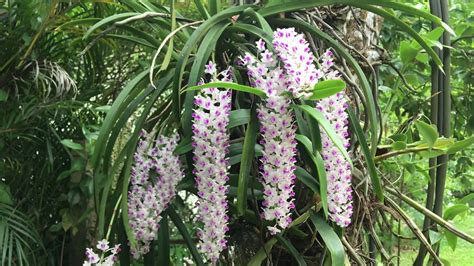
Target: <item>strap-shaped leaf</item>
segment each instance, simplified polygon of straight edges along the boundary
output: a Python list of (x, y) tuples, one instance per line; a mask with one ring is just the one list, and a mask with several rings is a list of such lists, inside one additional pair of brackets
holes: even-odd
[(323, 114), (314, 108), (310, 106), (306, 105), (294, 105), (294, 107), (299, 109), (303, 111), (318, 121), (321, 127), (324, 129), (328, 136), (331, 140), (336, 146), (346, 159), (346, 160), (352, 164), (352, 162), (345, 148), (341, 139), (334, 130), (334, 129), (327, 119), (325, 118)]
[[(230, 31), (233, 31), (247, 33), (255, 36), (262, 39), (267, 43), (272, 43), (273, 35), (269, 34), (260, 28), (253, 25), (241, 23), (237, 23), (227, 29)], [(273, 46), (270, 45), (268, 49), (273, 50)]]
[(256, 110), (253, 106), (251, 114), (251, 119), (246, 130), (241, 159), (239, 174), (238, 182), (237, 199), (236, 206), (237, 204), (237, 212), (238, 216), (244, 215), (247, 205), (247, 191), (250, 173), (250, 172), (254, 158), (254, 148), (256, 143), (256, 139), (258, 127), (258, 123), (257, 119)]
[(170, 265), (170, 235), (168, 223), (168, 218), (166, 214), (166, 212), (165, 212), (163, 213), (162, 214), (162, 218), (160, 222), (160, 226), (158, 232), (158, 237), (156, 243), (158, 247), (157, 261), (157, 265), (161, 265), (165, 266)]
[[(176, 120), (180, 122), (181, 111), (181, 107), (180, 90), (183, 84), (183, 78), (185, 67), (187, 63), (192, 51), (197, 48), (196, 46), (198, 42), (202, 39), (211, 28), (221, 21), (226, 20), (239, 13), (249, 7), (249, 5), (240, 5), (242, 6), (232, 7), (220, 12), (211, 18), (207, 20), (192, 33), (194, 34), (191, 35), (181, 51), (180, 56), (176, 64), (176, 68), (173, 83), (173, 112)], [(182, 119), (186, 120), (192, 114), (190, 113)], [(193, 81), (195, 83), (190, 83), (191, 86), (197, 84), (197, 79)], [(194, 1), (196, 2), (196, 4), (199, 0)], [(191, 102), (193, 97), (190, 98)], [(199, 75), (196, 76), (200, 77)]]
[(299, 180), (309, 188), (315, 193), (320, 194), (320, 188), (318, 183), (316, 179), (303, 168), (297, 166), (296, 170), (294, 172), (298, 180)]
[[(168, 49), (163, 60), (161, 64), (160, 71), (166, 70), (167, 69), (174, 51), (174, 36), (171, 36), (171, 37), (168, 44)], [(175, 0), (169, 0), (170, 4), (171, 21), (171, 25), (170, 32), (173, 32), (176, 28), (176, 17)]]
[(311, 0), (295, 0), (293, 1), (286, 1), (283, 3), (272, 4), (270, 3), (258, 11), (258, 13), (265, 17), (280, 13), (314, 7), (329, 5), (341, 4), (355, 6), (365, 9), (364, 6), (377, 6), (395, 9), (396, 10), (402, 11), (408, 14), (425, 18), (442, 27), (449, 32), (454, 35), (454, 31), (438, 17), (411, 6), (394, 1), (382, 0), (378, 1), (368, 0), (360, 0), (356, 1), (352, 0), (321, 0), (317, 1)]
[(266, 98), (266, 95), (261, 89), (255, 88), (248, 86), (230, 82), (211, 82), (209, 83), (208, 83), (188, 88), (187, 91), (193, 91), (202, 89), (207, 88), (226, 88), (239, 91), (244, 92), (250, 93), (258, 96), (262, 98)]
[(296, 260), (299, 266), (303, 266), (307, 265), (303, 257), (302, 256), (289, 240), (288, 240), (282, 236), (278, 235), (276, 235), (277, 240), (284, 245), (286, 249)]
[(236, 110), (232, 110), (230, 113), (229, 117), (229, 121), (228, 128), (233, 128), (237, 126), (243, 125), (249, 123), (251, 115), (251, 110), (247, 109), (238, 109)]
[(340, 239), (331, 226), (329, 226), (323, 218), (314, 212), (315, 211), (310, 210), (310, 218), (314, 225), (327, 247), (331, 255), (331, 262), (333, 266), (345, 265), (345, 253), (343, 245)]
[(277, 243), (277, 239), (276, 238), (272, 238), (266, 242), (263, 247), (258, 250), (258, 251), (252, 258), (247, 265), (250, 266), (261, 266), (263, 262), (267, 257), (267, 254), (271, 253), (271, 250), (276, 243)]
[(208, 3), (210, 14), (213, 15), (217, 14), (220, 10), (221, 6), (220, 0), (208, 0)]
[(91, 161), (94, 169), (98, 169), (97, 168), (99, 161), (103, 154), (104, 149), (110, 133), (118, 117), (133, 99), (140, 91), (140, 89), (134, 90), (140, 82), (142, 82), (148, 74), (149, 70), (145, 70), (138, 75), (126, 85), (122, 91), (118, 96), (107, 113), (100, 130), (98, 138), (96, 142), (93, 156)]
[(88, 29), (86, 33), (84, 34), (83, 39), (87, 39), (92, 32), (101, 27), (108, 24), (113, 23), (119, 20), (135, 16), (140, 14), (141, 13), (133, 12), (128, 12), (126, 13), (122, 13), (110, 16), (103, 19), (98, 22)]
[(272, 37), (273, 33), (273, 31), (271, 27), (264, 17), (260, 14), (256, 12), (255, 11), (255, 10), (251, 8), (246, 8), (248, 9), (244, 10), (243, 15), (247, 15), (250, 17), (254, 18), (257, 23), (263, 31), (267, 33), (268, 35)]
[(197, 9), (201, 15), (202, 18), (204, 19), (208, 19), (210, 17), (209, 13), (205, 7), (204, 6), (202, 2), (202, 0), (194, 0), (194, 2), (196, 6)]
[(299, 142), (303, 144), (307, 151), (310, 155), (311, 159), (316, 167), (319, 179), (319, 188), (320, 188), (319, 192), (324, 213), (327, 218), (328, 216), (328, 206), (327, 183), (327, 178), (323, 160), (321, 156), (318, 152), (313, 152), (312, 146), (313, 146), (311, 142), (306, 136), (302, 135), (297, 135), (296, 138)]
[[(204, 67), (208, 60), (215, 47), (218, 40), (224, 31), (230, 23), (226, 21), (220, 22), (210, 29), (200, 45), (195, 57), (194, 61), (189, 74), (188, 84), (193, 85), (197, 84), (199, 80), (202, 76), (204, 72)], [(184, 104), (184, 109), (182, 123), (183, 130), (185, 135), (189, 135), (192, 131), (192, 120), (191, 118), (193, 109), (194, 99), (195, 92), (191, 90), (186, 92)]]
[(197, 249), (196, 244), (195, 244), (186, 227), (181, 218), (176, 212), (173, 206), (171, 205), (167, 208), (167, 212), (170, 218), (173, 222), (185, 241), (187, 246), (190, 251), (196, 265), (205, 265), (200, 254)]
[(371, 179), (372, 186), (379, 201), (384, 202), (384, 194), (383, 189), (381, 185), (379, 176), (378, 176), (374, 161), (369, 149), (366, 138), (357, 118), (351, 107), (350, 106), (347, 110), (349, 117), (350, 121), (350, 125), (357, 138), (359, 141), (363, 155), (364, 155), (367, 166), (368, 172)]

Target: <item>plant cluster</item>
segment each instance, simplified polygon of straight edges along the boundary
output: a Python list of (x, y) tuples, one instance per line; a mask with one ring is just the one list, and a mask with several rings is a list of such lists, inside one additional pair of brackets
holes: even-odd
[(415, 1), (271, 0), (248, 4), (223, 5), (220, 0), (196, 1), (70, 1), (10, 0), (0, 4), (0, 258), (3, 264), (71, 265), (84, 261), (84, 265), (163, 265), (180, 264), (286, 265), (403, 264), (409, 254), (403, 247), (419, 248), (415, 265), (422, 265), (428, 253), (430, 262), (440, 265), (447, 261), (446, 245), (463, 250), (474, 241), (470, 231), (460, 231), (457, 223), (472, 212), (472, 120), (472, 66), (471, 54), (473, 25), (469, 2), (436, 0), (420, 3)]

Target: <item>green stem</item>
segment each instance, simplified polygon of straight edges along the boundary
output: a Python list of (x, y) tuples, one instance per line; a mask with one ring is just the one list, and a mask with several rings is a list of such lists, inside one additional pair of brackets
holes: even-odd
[(467, 234), (461, 231), (456, 228), (450, 223), (431, 211), (407, 196), (396, 190), (392, 188), (386, 188), (387, 192), (399, 198), (407, 204), (431, 219), (431, 220), (457, 236), (469, 242), (474, 244), (474, 237)]
[[(409, 148), (402, 150), (394, 151), (385, 153), (381, 155), (374, 157), (374, 160), (375, 162), (385, 160), (389, 158), (404, 154), (425, 151), (429, 150), (430, 148), (428, 147), (424, 147), (420, 148)], [(436, 150), (438, 149), (432, 148), (431, 148), (432, 150)]]
[[(439, 127), (441, 130), (440, 134), (448, 138), (450, 134), (451, 94), (450, 81), (450, 49), (446, 48), (451, 46), (450, 34), (444, 31), (442, 38), (443, 49), (442, 54), (443, 68), (444, 74), (440, 73), (441, 92), (442, 108), (443, 108), (442, 113), (438, 113), (440, 118), (442, 118), (442, 123)], [(435, 214), (442, 217), (443, 211), (444, 196), (447, 172), (448, 155), (443, 155), (437, 158), (439, 166), (437, 170), (435, 198), (433, 209)], [(441, 0), (440, 3), (442, 20), (447, 24), (449, 23), (449, 9), (447, 0)], [(439, 243), (436, 246), (436, 250), (439, 254)]]
[[(439, 93), (440, 89), (439, 79), (440, 73), (439, 69), (433, 61), (431, 63), (431, 113), (430, 117), (432, 123), (439, 125), (440, 124), (439, 113), (442, 112), (442, 106), (440, 103), (440, 97)], [(442, 162), (438, 162), (437, 158), (433, 158), (429, 160), (429, 169), (430, 181), (428, 185), (426, 203), (425, 205), (427, 210), (433, 210), (435, 202), (435, 194), (439, 185), (437, 185), (438, 178), (437, 177), (437, 164)], [(413, 265), (422, 266), (427, 252), (426, 247), (420, 243), (419, 251), (416, 259)], [(431, 0), (429, 1), (431, 13), (436, 16), (441, 17), (441, 8), (439, 0)], [(425, 216), (423, 227), (423, 233), (429, 240), (429, 230), (432, 225), (432, 222), (429, 216)], [(440, 53), (439, 49), (435, 48), (436, 53), (440, 56)], [(436, 28), (436, 25), (432, 23), (432, 28)]]

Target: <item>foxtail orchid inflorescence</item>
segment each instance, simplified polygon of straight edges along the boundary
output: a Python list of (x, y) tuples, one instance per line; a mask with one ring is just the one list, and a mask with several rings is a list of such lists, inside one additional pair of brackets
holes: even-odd
[(278, 57), (281, 61), (288, 78), (288, 90), (292, 93), (295, 98), (306, 98), (312, 95), (313, 87), (323, 75), (323, 71), (321, 69), (317, 69), (314, 63), (315, 57), (310, 48), (303, 34), (298, 34), (294, 28), (285, 28), (283, 29), (277, 29), (274, 33), (273, 45)]
[[(345, 228), (351, 223), (352, 209), (351, 164), (329, 138), (325, 131), (321, 130), (322, 143), (323, 147), (322, 151), (328, 184), (328, 206), (330, 219), (340, 226)], [(343, 142), (345, 148), (349, 148), (348, 115), (346, 111), (348, 103), (344, 92), (340, 92), (332, 96), (319, 100), (316, 104), (316, 108), (321, 111), (332, 126), (337, 134)], [(322, 55), (322, 66), (326, 79), (334, 79), (338, 78), (338, 72), (330, 69), (333, 64), (333, 53), (329, 50)]]
[(106, 239), (102, 239), (104, 240), (99, 241), (96, 247), (98, 249), (98, 253), (94, 252), (94, 248), (86, 248), (86, 259), (83, 264), (83, 266), (113, 266), (117, 262), (118, 258), (117, 256), (120, 251), (120, 245), (118, 244), (113, 247), (109, 247), (109, 243)]
[[(204, 254), (208, 261), (215, 263), (218, 259), (221, 251), (227, 247), (227, 241), (224, 236), (228, 230), (228, 218), (227, 213), (228, 205), (226, 197), (228, 189), (227, 182), (229, 178), (228, 171), (229, 166), (226, 156), (229, 144), (229, 134), (227, 129), (231, 107), (231, 92), (228, 90), (222, 90), (215, 88), (208, 88), (203, 90), (195, 98), (194, 102), (196, 106), (192, 115), (194, 122), (192, 127), (193, 131), (192, 144), (194, 148), (194, 172), (198, 190), (198, 218), (203, 224), (203, 228), (198, 230), (198, 235), (200, 239), (199, 247), (200, 251)], [(227, 81), (231, 81), (229, 69), (218, 74), (214, 63), (210, 62), (206, 66), (205, 73), (211, 75), (213, 80)]]
[(289, 109), (291, 101), (288, 94), (288, 86), (289, 82), (286, 73), (277, 65), (277, 61), (274, 56), (266, 47), (265, 43), (261, 40), (256, 42), (260, 57), (256, 58), (249, 54), (247, 54), (241, 58), (242, 64), (247, 67), (248, 73), (253, 87), (260, 88), (266, 93), (267, 97), (264, 102), (258, 109), (258, 116), (260, 123), (260, 131), (262, 135), (263, 155), (261, 159), (261, 172), (264, 190), (263, 213), (262, 215), (264, 219), (277, 222), (276, 224), (267, 228), (271, 234), (276, 234), (287, 227), (291, 222), (290, 211), (294, 207), (293, 198), (294, 194), (293, 187), (294, 181), (296, 177), (294, 173), (296, 160), (295, 157), (296, 149), (295, 130), (292, 115)]
[[(294, 97), (303, 99), (311, 96), (314, 86), (319, 80), (338, 79), (338, 72), (330, 69), (334, 65), (333, 58), (333, 54), (331, 50), (327, 50), (320, 59), (320, 68), (316, 68), (314, 55), (310, 50), (309, 45), (303, 34), (298, 34), (293, 27), (292, 28), (278, 29), (274, 32), (274, 38), (273, 45), (282, 63), (288, 78), (288, 86)], [(323, 144), (322, 155), (324, 159), (328, 182), (328, 206), (331, 220), (344, 227), (349, 225), (352, 212), (351, 168), (350, 164), (329, 138), (324, 130), (320, 130)], [(346, 148), (349, 146), (347, 125), (348, 123), (347, 114), (345, 111), (348, 105), (344, 91), (316, 102), (317, 109), (321, 111), (342, 140)]]
[(155, 142), (153, 139), (153, 134), (142, 131), (141, 136), (134, 157), (134, 162), (131, 173), (131, 189), (128, 196), (128, 209), (129, 221), (132, 231), (137, 243), (133, 246), (131, 251), (134, 257), (138, 258), (149, 252), (149, 245), (151, 241), (155, 239), (161, 218), (160, 214), (166, 209), (168, 205), (176, 194), (176, 187), (179, 182), (184, 176), (180, 164), (179, 158), (173, 153), (178, 141), (178, 135), (174, 135), (170, 137), (159, 136)]

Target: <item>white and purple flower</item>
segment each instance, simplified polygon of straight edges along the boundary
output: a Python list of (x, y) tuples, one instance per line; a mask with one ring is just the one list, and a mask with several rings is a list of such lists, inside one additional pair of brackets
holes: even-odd
[[(247, 53), (241, 59), (241, 63), (246, 66), (252, 85), (265, 91), (268, 97), (265, 101), (265, 105), (259, 108), (258, 117), (261, 123), (262, 142), (264, 154), (262, 161), (262, 172), (264, 187), (264, 208), (263, 217), (268, 220), (277, 219), (277, 225), (268, 228), (273, 235), (288, 226), (291, 221), (290, 211), (294, 206), (292, 197), (294, 196), (293, 186), (295, 163), (295, 131), (292, 125), (292, 118), (289, 109), (290, 100), (284, 92), (289, 92), (293, 97), (304, 99), (312, 95), (314, 86), (319, 80), (335, 79), (339, 78), (338, 72), (331, 69), (334, 64), (332, 50), (327, 50), (320, 59), (320, 68), (316, 68), (315, 59), (303, 34), (298, 34), (293, 27), (275, 30), (273, 45), (277, 57), (281, 62), (282, 68), (269, 50), (265, 49), (265, 43), (260, 39), (256, 44), (259, 54), (259, 59)], [(323, 148), (322, 155), (325, 160), (325, 166), (328, 178), (328, 202), (331, 220), (342, 226), (349, 226), (352, 213), (351, 167), (349, 163), (328, 137), (325, 131), (321, 130)], [(316, 106), (325, 116), (342, 139), (345, 147), (349, 146), (347, 126), (347, 102), (344, 91), (330, 97), (318, 101)]]
[(255, 58), (249, 54), (244, 55), (241, 59), (242, 63), (247, 67), (248, 74), (251, 79), (252, 86), (262, 89), (266, 93), (267, 97), (264, 102), (258, 109), (258, 116), (260, 123), (260, 131), (262, 135), (263, 155), (261, 159), (261, 173), (263, 184), (264, 201), (263, 202), (263, 218), (270, 221), (275, 221), (274, 225), (267, 227), (271, 234), (276, 234), (287, 227), (291, 222), (291, 211), (294, 207), (293, 199), (294, 193), (293, 189), (295, 177), (294, 173), (296, 160), (295, 158), (296, 150), (295, 129), (293, 125), (293, 119), (289, 108), (291, 102), (289, 96), (284, 93), (292, 92), (288, 90), (289, 81), (285, 72), (277, 65), (277, 61), (274, 56), (269, 50), (265, 49), (265, 45), (261, 39), (256, 43), (259, 50), (259, 57)]
[(168, 205), (176, 194), (176, 187), (179, 182), (184, 176), (180, 164), (178, 156), (172, 154), (177, 145), (178, 140), (178, 136), (174, 135), (170, 137), (159, 136), (155, 142), (153, 139), (153, 134), (142, 131), (138, 146), (134, 156), (134, 163), (131, 173), (131, 189), (128, 196), (128, 206), (129, 222), (136, 242), (131, 251), (134, 257), (138, 258), (149, 252), (149, 245), (156, 237), (161, 218), (160, 214), (166, 209)]
[(310, 48), (303, 34), (298, 34), (294, 28), (286, 28), (282, 29), (277, 29), (274, 34), (273, 46), (277, 53), (278, 57), (281, 61), (287, 75), (289, 83), (288, 90), (292, 93), (295, 98), (306, 98), (312, 95), (313, 87), (323, 75), (322, 70), (316, 68), (314, 63), (315, 57)]
[[(228, 189), (227, 182), (229, 178), (228, 169), (229, 167), (226, 155), (229, 145), (229, 134), (227, 128), (231, 106), (231, 92), (228, 90), (220, 90), (216, 88), (208, 88), (202, 90), (200, 94), (196, 96), (194, 102), (196, 106), (192, 115), (194, 122), (192, 127), (193, 131), (192, 144), (194, 148), (194, 172), (198, 190), (198, 218), (203, 224), (203, 228), (198, 230), (198, 235), (200, 239), (199, 248), (208, 260), (213, 263), (217, 261), (222, 250), (226, 249), (227, 243), (225, 237), (228, 227), (228, 220), (227, 211), (228, 205), (226, 196)], [(205, 72), (213, 76), (212, 80), (231, 81), (230, 75), (230, 71), (226, 70), (218, 74), (214, 63), (210, 62), (206, 67)]]
[(118, 244), (111, 248), (109, 246), (109, 242), (105, 239), (98, 242), (97, 246), (96, 246), (100, 253), (95, 253), (92, 248), (87, 248), (85, 253), (86, 259), (83, 264), (83, 266), (114, 266), (118, 259), (117, 255), (120, 251), (120, 245)]
[[(329, 138), (325, 132), (321, 130), (323, 148), (321, 153), (324, 160), (328, 183), (328, 206), (330, 219), (340, 226), (347, 227), (351, 222), (352, 210), (351, 164)], [(349, 148), (348, 115), (346, 111), (348, 103), (344, 92), (340, 92), (332, 96), (319, 100), (316, 104), (316, 108), (322, 112), (340, 138), (343, 142), (344, 147)], [(333, 64), (333, 53), (329, 50), (322, 55), (322, 64), (325, 75), (328, 79), (333, 79), (338, 78), (338, 72), (330, 69)]]

